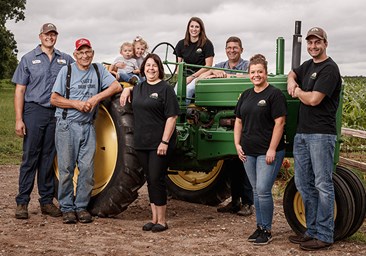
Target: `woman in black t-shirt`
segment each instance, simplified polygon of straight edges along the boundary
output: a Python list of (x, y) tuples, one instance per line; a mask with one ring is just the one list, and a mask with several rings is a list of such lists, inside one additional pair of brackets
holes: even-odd
[(249, 77), (254, 87), (243, 92), (239, 100), (235, 109), (236, 118), (234, 129), (234, 142), (239, 158), (243, 161), (248, 177), (253, 188), (254, 202), (256, 210), (256, 218), (257, 230), (247, 239), (257, 245), (261, 245), (268, 244), (272, 239), (271, 230), (274, 205), (271, 190), (281, 166), (285, 154), (283, 135), (284, 128), (287, 111), (285, 98), (281, 91), (268, 83), (267, 78), (267, 61), (263, 55), (257, 54), (250, 59), (249, 68)]
[[(212, 42), (207, 38), (203, 21), (197, 17), (192, 17), (188, 22), (186, 31), (184, 39), (180, 40), (177, 44), (175, 48), (175, 54), (178, 58), (178, 63), (183, 61), (188, 64), (192, 64), (206, 66), (213, 66), (214, 50)], [(189, 70), (192, 70), (191, 74), (186, 78), (187, 92), (187, 98), (192, 98), (194, 94), (195, 90), (195, 79), (200, 75), (208, 70), (207, 68), (192, 67), (188, 67)]]
[[(170, 158), (175, 147), (176, 137), (176, 122), (179, 112), (179, 107), (177, 99), (173, 89), (168, 83), (163, 80), (164, 74), (164, 69), (160, 58), (155, 54), (148, 54), (141, 65), (141, 69), (142, 75), (146, 77), (146, 81), (133, 87), (125, 88), (121, 94), (120, 103), (123, 106), (132, 99), (132, 104), (134, 115), (134, 147), (136, 151), (138, 159), (143, 168), (146, 177), (150, 202), (152, 213), (152, 221), (147, 223), (143, 227), (144, 231), (160, 232), (168, 229), (166, 221), (166, 214), (167, 196), (165, 178)], [(133, 91), (133, 97), (130, 96)]]

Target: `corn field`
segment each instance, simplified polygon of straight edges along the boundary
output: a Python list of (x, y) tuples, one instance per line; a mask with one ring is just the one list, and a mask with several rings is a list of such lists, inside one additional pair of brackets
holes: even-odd
[[(355, 129), (358, 130), (366, 131), (366, 77), (344, 77), (344, 97), (343, 102), (342, 123), (342, 127)], [(366, 163), (366, 140), (361, 138), (346, 136), (342, 136), (341, 153), (342, 156), (355, 160)]]

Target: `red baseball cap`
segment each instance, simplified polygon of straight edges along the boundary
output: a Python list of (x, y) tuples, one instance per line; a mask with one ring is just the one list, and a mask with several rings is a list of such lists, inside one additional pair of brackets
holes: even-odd
[(75, 43), (76, 50), (79, 50), (80, 47), (85, 45), (89, 47), (90, 48), (92, 48), (91, 44), (89, 40), (85, 38), (80, 38), (82, 39), (78, 39)]

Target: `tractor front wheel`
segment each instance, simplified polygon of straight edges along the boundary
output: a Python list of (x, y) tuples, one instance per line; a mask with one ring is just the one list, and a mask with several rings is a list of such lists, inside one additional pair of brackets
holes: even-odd
[(168, 190), (172, 197), (176, 199), (194, 203), (197, 203), (209, 205), (216, 205), (227, 199), (230, 195), (230, 183), (228, 173), (233, 167), (233, 160), (219, 160), (210, 172), (184, 171), (171, 171), (176, 173), (168, 175), (167, 182)]

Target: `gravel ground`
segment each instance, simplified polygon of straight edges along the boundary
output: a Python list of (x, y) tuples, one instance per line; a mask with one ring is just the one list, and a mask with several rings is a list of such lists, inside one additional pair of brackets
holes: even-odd
[[(366, 255), (366, 244), (352, 242), (347, 240), (336, 242), (330, 250), (317, 252), (304, 252), (296, 245), (290, 243), (287, 237), (293, 233), (286, 221), (283, 211), (281, 198), (275, 198), (275, 210), (272, 234), (274, 239), (268, 246), (255, 246), (245, 240), (255, 230), (255, 216), (243, 217), (232, 214), (217, 213), (216, 207), (194, 204), (176, 200), (168, 200), (168, 221), (169, 229), (161, 233), (142, 232), (142, 225), (150, 220), (150, 214), (146, 186), (141, 187), (138, 199), (130, 205), (128, 209), (114, 218), (95, 218), (93, 223), (69, 225), (62, 224), (62, 219), (42, 215), (39, 207), (37, 191), (33, 192), (31, 202), (29, 206), (30, 220), (18, 220), (14, 218), (15, 204), (15, 197), (18, 185), (18, 166), (1, 165), (0, 170), (0, 189), (2, 196), (0, 203), (0, 256), (7, 255), (88, 255), (209, 255), (333, 255)], [(360, 231), (366, 234), (366, 226), (365, 222)]]

